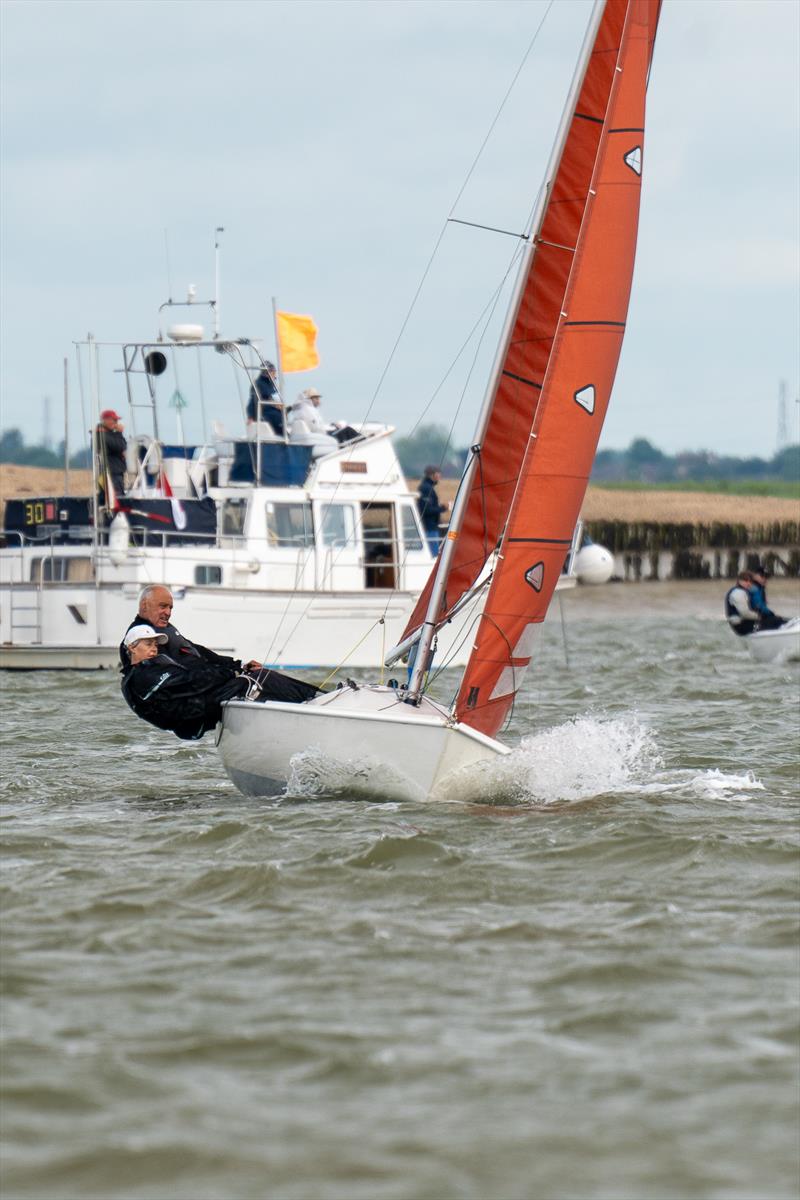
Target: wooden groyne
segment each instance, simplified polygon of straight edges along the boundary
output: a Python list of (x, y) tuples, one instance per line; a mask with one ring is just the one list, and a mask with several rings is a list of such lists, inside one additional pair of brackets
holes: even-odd
[(615, 557), (615, 574), (626, 580), (693, 579), (710, 578), (733, 579), (741, 568), (764, 563), (772, 575), (800, 576), (800, 521), (781, 521), (752, 526), (722, 522), (626, 522), (615, 520), (585, 521), (585, 532), (596, 542), (606, 547)]

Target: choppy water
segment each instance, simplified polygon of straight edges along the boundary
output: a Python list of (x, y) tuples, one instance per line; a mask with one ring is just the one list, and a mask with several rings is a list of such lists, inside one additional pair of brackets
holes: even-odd
[(3, 1197), (241, 1200), (555, 1200), (795, 1197), (798, 1187), (798, 664), (755, 668), (725, 628), (678, 605), (657, 618), (626, 588), (587, 619), (568, 597), (569, 670), (557, 621), (548, 625), (538, 674), (530, 673), (509, 737), (523, 746), (481, 782), (482, 793), (437, 806), (348, 799), (346, 784), (312, 763), (291, 798), (278, 804), (242, 798), (224, 778), (211, 744), (183, 745), (135, 720), (118, 698), (115, 679), (105, 674), (6, 675), (2, 681), (5, 720), (3, 924), (4, 1018)]

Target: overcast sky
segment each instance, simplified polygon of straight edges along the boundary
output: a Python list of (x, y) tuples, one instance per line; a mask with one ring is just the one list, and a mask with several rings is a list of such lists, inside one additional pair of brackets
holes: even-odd
[[(319, 327), (320, 369), (289, 379), (288, 398), (312, 381), (324, 394), (325, 415), (360, 420), (374, 399), (373, 416), (408, 432), (419, 419), (454, 425), (457, 444), (469, 440), (497, 329), (491, 325), (477, 354), (475, 338), (448, 371), (508, 266), (514, 239), (451, 223), (385, 377), (385, 369), (448, 213), (484, 224), (521, 232), (538, 189), (590, 11), (589, 0), (228, 0), (4, 0), (2, 7), (2, 427), (19, 426), (31, 442), (43, 437), (44, 396), (50, 396), (53, 440), (61, 437), (63, 359), (89, 330), (102, 341), (155, 337), (158, 305), (194, 282), (201, 297), (213, 293), (213, 229), (222, 224), (222, 333), (263, 338), (272, 358), (271, 297), (284, 308), (313, 315)], [(668, 452), (690, 449), (771, 456), (777, 447), (780, 383), (785, 382), (788, 433), (797, 441), (799, 376), (798, 13), (797, 0), (665, 0), (650, 83), (639, 247), (626, 342), (601, 446), (621, 448), (643, 435)], [(237, 396), (221, 387), (206, 403), (232, 431), (242, 426)], [(470, 169), (539, 24), (534, 46), (471, 176)], [(128, 416), (121, 381), (109, 365), (102, 399)], [(199, 407), (190, 394), (186, 430), (200, 435)], [(70, 439), (80, 438), (81, 419), (74, 399)]]

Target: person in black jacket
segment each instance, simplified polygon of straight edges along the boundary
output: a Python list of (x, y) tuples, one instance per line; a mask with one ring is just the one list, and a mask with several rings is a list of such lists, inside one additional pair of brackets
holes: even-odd
[(438, 553), (440, 542), (439, 527), (442, 515), (448, 511), (450, 505), (440, 504), (436, 487), (441, 478), (441, 473), (437, 467), (430, 465), (425, 467), (424, 477), (419, 486), (417, 504), (426, 538), (431, 552), (435, 557)]
[[(165, 652), (177, 661), (181, 661), (188, 657), (195, 657), (207, 662), (239, 670), (244, 668), (241, 660), (221, 655), (184, 637), (170, 622), (173, 606), (173, 598), (169, 589), (161, 585), (151, 585), (144, 588), (140, 596), (137, 616), (130, 622), (126, 635), (134, 625), (148, 624), (167, 637)], [(129, 654), (124, 637), (119, 647), (122, 668), (129, 666)], [(246, 664), (246, 670), (257, 671), (263, 666), (259, 660), (253, 659)]]
[(114, 410), (108, 409), (101, 412), (101, 419), (95, 430), (95, 449), (98, 459), (98, 475), (101, 491), (101, 504), (106, 507), (113, 507), (107, 483), (109, 479), (117, 498), (123, 496), (125, 489), (126, 454), (127, 442), (123, 434), (122, 420)]
[(170, 731), (183, 740), (197, 740), (221, 721), (223, 702), (233, 699), (278, 700), (300, 703), (319, 693), (315, 687), (270, 671), (257, 681), (223, 662), (211, 662), (194, 655), (185, 656), (179, 663), (167, 653), (168, 637), (147, 624), (132, 626), (123, 639), (130, 660), (123, 673), (121, 688), (125, 700), (138, 717), (160, 729)]
[(246, 412), (248, 424), (260, 421), (268, 423), (279, 437), (284, 437), (285, 421), (284, 408), (277, 388), (276, 379), (277, 373), (274, 364), (265, 361), (263, 368), (253, 382), (250, 390)]

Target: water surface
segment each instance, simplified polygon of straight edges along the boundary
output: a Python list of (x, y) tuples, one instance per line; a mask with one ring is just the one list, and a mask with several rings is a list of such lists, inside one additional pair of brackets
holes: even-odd
[(567, 653), (556, 608), (507, 735), (518, 749), (468, 793), (438, 806), (349, 797), (346, 779), (312, 759), (298, 773), (292, 797), (278, 803), (243, 798), (227, 782), (210, 743), (184, 744), (137, 721), (121, 702), (112, 675), (69, 673), (6, 674), (2, 679), (4, 718), (4, 1200), (16, 1197), (247, 1200), (594, 1200), (795, 1197), (798, 1187), (798, 664), (757, 667), (717, 618), (720, 585), (628, 585), (565, 598)]

